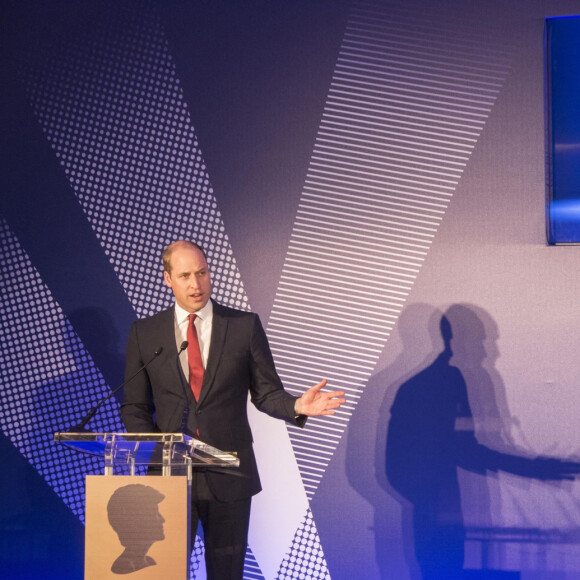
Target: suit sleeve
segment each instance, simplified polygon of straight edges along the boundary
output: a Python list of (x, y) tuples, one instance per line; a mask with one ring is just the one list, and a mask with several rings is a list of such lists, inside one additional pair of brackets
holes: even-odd
[(295, 403), (298, 398), (285, 391), (280, 378), (277, 373), (265, 331), (258, 316), (254, 316), (250, 350), (251, 354), (250, 366), (251, 370), (251, 400), (257, 409), (273, 417), (282, 419), (290, 423), (302, 427), (306, 421), (306, 417), (301, 415), (297, 416), (295, 412)]
[(148, 433), (157, 431), (154, 420), (154, 409), (151, 385), (146, 371), (138, 372), (144, 363), (139, 343), (138, 322), (132, 325), (127, 345), (126, 354), (125, 379), (126, 381), (136, 374), (136, 376), (129, 381), (124, 388), (123, 402), (121, 406), (121, 417), (128, 432), (136, 433), (141, 432)]

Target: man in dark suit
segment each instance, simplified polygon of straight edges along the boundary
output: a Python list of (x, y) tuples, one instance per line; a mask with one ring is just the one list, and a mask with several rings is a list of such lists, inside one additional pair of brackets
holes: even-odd
[[(126, 357), (126, 377), (130, 377), (162, 347), (162, 351), (149, 366), (125, 387), (121, 414), (128, 432), (180, 432), (186, 405), (190, 408), (185, 432), (224, 451), (237, 452), (241, 467), (234, 473), (227, 470), (196, 471), (192, 488), (192, 531), (201, 520), (203, 526), (208, 580), (237, 580), (242, 578), (248, 531), (251, 497), (261, 490), (247, 414), (248, 392), (254, 405), (262, 412), (303, 427), (307, 416), (330, 415), (345, 401), (343, 391), (321, 392), (327, 381), (322, 381), (297, 398), (286, 392), (276, 372), (265, 332), (257, 315), (225, 307), (211, 300), (211, 276), (203, 248), (191, 242), (179, 241), (168, 246), (163, 255), (165, 284), (174, 292), (176, 305), (149, 318), (139, 320), (131, 328)], [(178, 348), (186, 339), (189, 347), (178, 357)]]

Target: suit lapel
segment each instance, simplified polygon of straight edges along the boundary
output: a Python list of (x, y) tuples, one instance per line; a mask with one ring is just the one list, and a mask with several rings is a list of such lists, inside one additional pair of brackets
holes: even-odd
[(228, 324), (228, 320), (222, 311), (219, 304), (213, 302), (213, 316), (212, 331), (209, 354), (200, 396), (198, 405), (202, 404), (204, 400), (207, 396), (213, 385), (216, 373), (222, 354), (226, 337)]
[[(175, 333), (175, 311), (173, 306), (167, 310), (162, 322), (160, 333), (162, 339), (162, 343), (167, 350), (169, 357), (168, 363), (171, 380), (168, 381), (167, 385), (174, 385), (175, 392), (183, 397), (184, 385), (188, 387), (185, 391), (189, 395), (190, 391), (187, 378), (183, 373), (180, 360), (177, 359), (177, 349)], [(192, 393), (190, 398), (193, 399)]]

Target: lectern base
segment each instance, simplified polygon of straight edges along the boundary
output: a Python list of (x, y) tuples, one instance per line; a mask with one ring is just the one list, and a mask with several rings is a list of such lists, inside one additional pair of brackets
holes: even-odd
[(142, 580), (189, 580), (189, 536), (190, 504), (187, 478), (183, 476), (162, 477), (154, 476), (87, 476), (86, 481), (85, 580), (118, 580), (122, 577), (131, 578), (131, 573), (139, 571), (135, 576)]

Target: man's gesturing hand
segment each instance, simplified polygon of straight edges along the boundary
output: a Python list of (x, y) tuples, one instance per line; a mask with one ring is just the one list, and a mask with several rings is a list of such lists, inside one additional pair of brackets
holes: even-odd
[(328, 415), (334, 415), (336, 409), (346, 402), (344, 391), (325, 392), (321, 392), (328, 380), (324, 379), (306, 391), (300, 398), (296, 400), (295, 409), (297, 415), (315, 416)]

